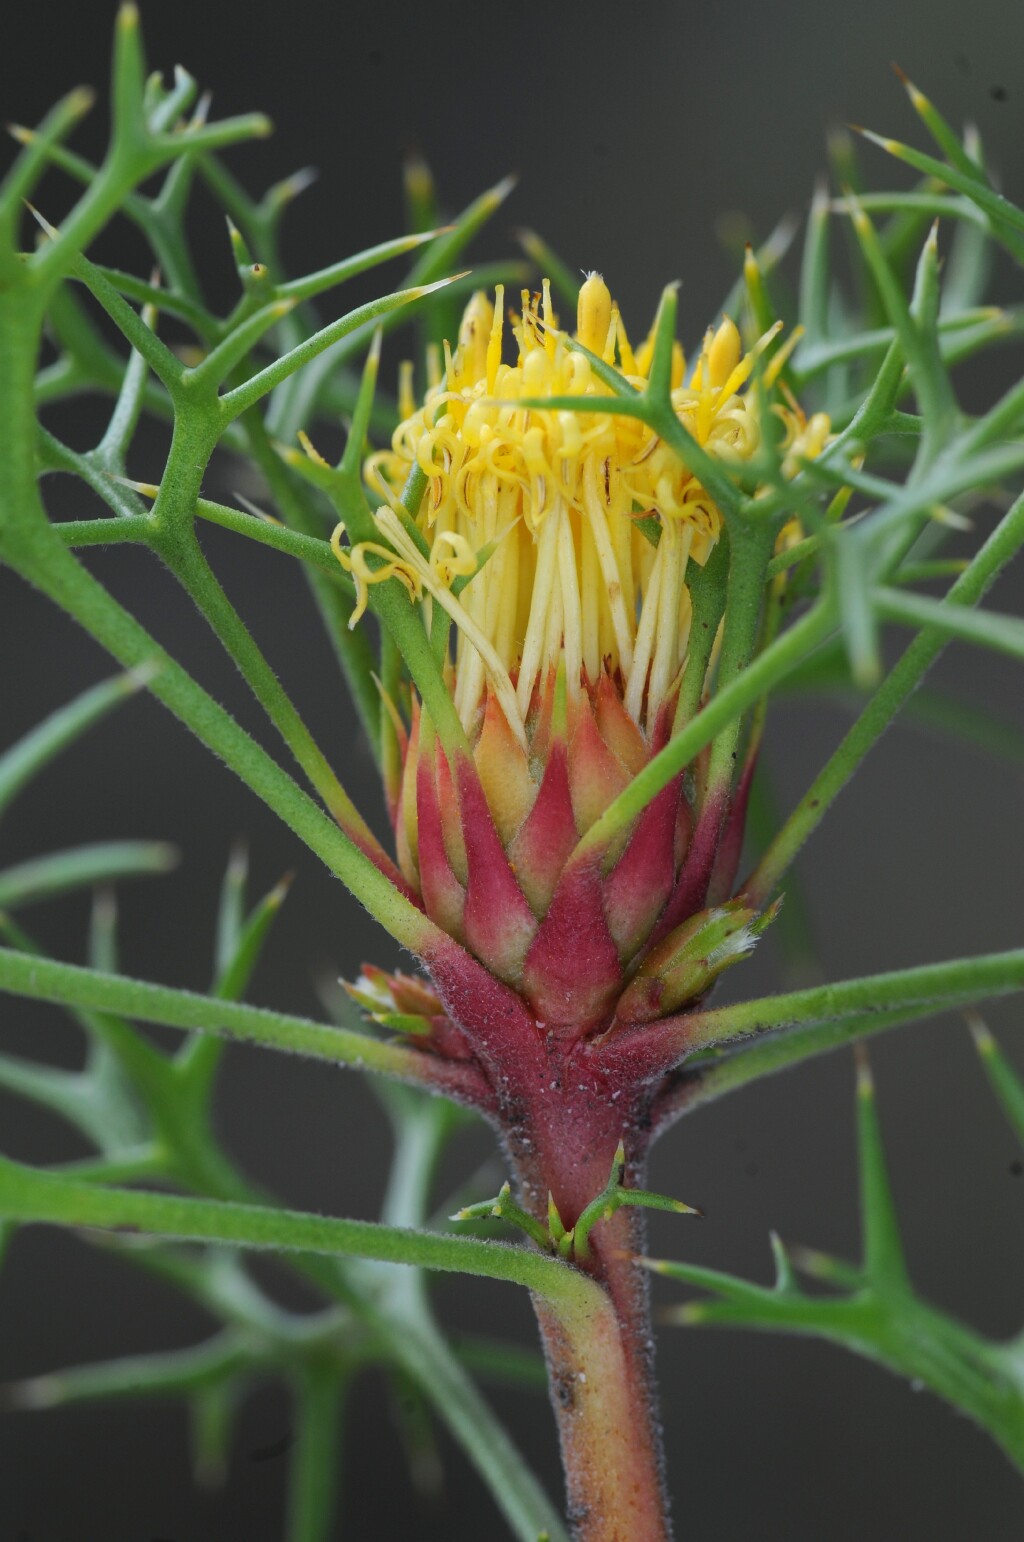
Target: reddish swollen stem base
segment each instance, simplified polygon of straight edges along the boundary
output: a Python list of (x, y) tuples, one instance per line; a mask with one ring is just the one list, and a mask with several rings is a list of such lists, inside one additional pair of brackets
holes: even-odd
[[(606, 1291), (607, 1313), (579, 1325), (545, 1302), (536, 1303), (566, 1475), (569, 1516), (579, 1542), (664, 1542), (670, 1535), (653, 1376), (653, 1353), (647, 1277), (632, 1261), (642, 1244), (639, 1212), (623, 1210), (593, 1226), (583, 1267)], [(648, 1138), (647, 1096), (616, 1088), (582, 1046), (534, 1034), (535, 1054), (521, 1057), (501, 1090), (498, 1121), (524, 1207), (546, 1222), (549, 1192), (566, 1227), (572, 1227), (587, 1204), (606, 1186), (620, 1139), (627, 1149), (626, 1184), (637, 1187), (643, 1184)]]
[[(586, 1206), (606, 1188), (620, 1140), (626, 1148), (626, 1185), (642, 1187), (649, 1136), (653, 1078), (629, 1064), (610, 1076), (586, 1040), (537, 1024), (521, 997), (452, 945), (437, 949), (429, 961), (430, 974), (451, 1020), (458, 1025), (488, 1087), (487, 1097), (472, 1099), (499, 1132), (515, 1176), (519, 1203), (546, 1225), (550, 1193), (565, 1228), (572, 1228)], [(570, 1517), (577, 1542), (666, 1542), (670, 1535), (655, 1398), (647, 1276), (631, 1261), (642, 1243), (638, 1211), (622, 1210), (591, 1228), (587, 1258), (579, 1265), (604, 1289), (604, 1307), (579, 1317), (573, 1308), (537, 1299), (536, 1308), (547, 1360), (552, 1401), (560, 1435)]]

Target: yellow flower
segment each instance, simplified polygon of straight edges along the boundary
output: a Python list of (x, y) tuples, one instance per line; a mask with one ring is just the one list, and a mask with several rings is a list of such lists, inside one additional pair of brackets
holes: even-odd
[[(632, 720), (651, 737), (661, 708), (672, 698), (685, 664), (690, 617), (687, 565), (705, 562), (719, 536), (722, 516), (696, 477), (645, 423), (614, 413), (612, 394), (586, 357), (558, 327), (547, 281), (539, 295), (522, 294), (522, 313), (511, 320), (516, 362), (503, 362), (504, 298), (500, 285), (493, 308), (482, 292), (472, 296), (453, 353), (446, 344), (444, 377), (435, 381), (418, 410), (403, 389), (405, 415), (388, 450), (370, 458), (366, 477), (392, 502), (414, 465), (426, 472), (429, 486), (417, 519), (432, 555), (427, 562), (394, 513), (384, 508), (377, 515), (388, 565), (371, 572), (358, 549), (343, 559), (361, 585), (397, 575), (417, 600), (425, 590), (456, 622), (454, 697), (461, 720), (471, 735), (479, 729), (488, 687), (500, 703), (514, 737), (525, 747), (536, 694), (563, 665), (569, 706), (607, 673)], [(760, 399), (744, 389), (759, 355), (778, 333), (776, 325), (744, 355), (738, 329), (729, 317), (709, 332), (688, 379), (681, 349), (675, 346), (671, 382), (673, 408), (696, 442), (722, 461), (750, 461), (761, 445)], [(634, 353), (604, 279), (592, 273), (579, 292), (576, 340), (642, 389), (652, 364), (653, 336)], [(828, 432), (827, 419), (804, 420), (796, 406), (780, 407), (790, 459), (818, 452)], [(488, 555), (458, 598), (451, 594), (451, 578), (483, 551)], [(596, 411), (528, 406), (530, 400), (570, 396)], [(436, 559), (439, 540), (457, 563)]]

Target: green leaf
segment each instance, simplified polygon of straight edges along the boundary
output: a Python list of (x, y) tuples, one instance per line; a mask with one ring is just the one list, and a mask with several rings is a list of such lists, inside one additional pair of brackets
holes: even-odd
[(200, 364), (185, 370), (182, 376), (182, 386), (196, 393), (220, 386), (248, 356), (265, 334), (291, 314), (298, 302), (292, 298), (274, 297), (268, 303), (241, 319), (205, 357)]
[(717, 690), (700, 712), (682, 727), (613, 801), (580, 842), (573, 859), (582, 859), (587, 851), (601, 850), (620, 830), (624, 829), (683, 768), (693, 763), (702, 749), (782, 680), (825, 640), (835, 625), (827, 607), (816, 606), (781, 635), (721, 689)]
[(1013, 1069), (980, 1015), (973, 1012), (966, 1016), (981, 1063), (999, 1102), (1019, 1140), (1024, 1144), (1024, 1084)]
[(79, 253), (71, 263), (71, 272), (89, 291), (128, 341), (134, 351), (138, 353), (174, 399), (178, 392), (185, 371), (179, 359), (158, 336), (144, 316), (135, 310), (91, 262)]
[(898, 159), (940, 182), (962, 193), (991, 218), (991, 230), (994, 237), (1001, 242), (1020, 260), (1024, 255), (1024, 213), (1007, 199), (977, 178), (893, 139), (881, 136), (864, 129), (858, 129), (864, 138)]
[(875, 1100), (875, 1090), (864, 1046), (858, 1045), (856, 1091), (860, 1187), (865, 1275), (879, 1291), (906, 1291), (909, 1285), (897, 1217), (889, 1183)]
[(0, 756), (0, 816), (5, 811), (18, 792), (55, 757), (73, 744), (91, 727), (146, 685), (150, 672), (141, 670), (113, 678), (86, 691), (70, 703), (56, 711)]
[(369, 323), (412, 302), (447, 287), (454, 279), (443, 279), (431, 284), (410, 288), (384, 296), (352, 311), (321, 329), (260, 370), (243, 384), (223, 394), (220, 399), (221, 411), (225, 421), (238, 417), (296, 371), (330, 346)]
[[(916, 1298), (907, 1276), (889, 1187), (866, 1059), (861, 1058), (857, 1086), (858, 1119), (865, 1267), (861, 1271), (828, 1256), (800, 1248), (786, 1251), (773, 1236), (778, 1278), (771, 1289), (708, 1268), (666, 1261), (637, 1260), (647, 1268), (710, 1293), (709, 1298), (692, 1301), (667, 1313), (668, 1320), (684, 1325), (730, 1325), (814, 1335), (829, 1339), (929, 1388), (953, 1406), (965, 1412), (994, 1438), (1018, 1467), (1024, 1468), (1024, 1372), (1017, 1340), (1005, 1345), (992, 1343)], [(808, 1295), (798, 1284), (793, 1266), (842, 1294)]]
[(246, 890), (249, 871), (248, 848), (244, 842), (236, 842), (230, 853), (221, 888), (216, 927), (214, 977), (215, 981), (224, 977), (235, 959), (245, 921)]
[(985, 179), (983, 169), (967, 152), (959, 137), (931, 101), (919, 90), (898, 65), (894, 64), (893, 69), (907, 93), (912, 105), (940, 149), (950, 162), (966, 175), (983, 183)]
[(544, 1391), (547, 1385), (546, 1368), (540, 1353), (511, 1342), (474, 1336), (459, 1336), (451, 1346), (458, 1358), (473, 1375), (503, 1386), (527, 1390)]
[(982, 751), (1024, 768), (1024, 733), (1015, 724), (1005, 721), (985, 709), (938, 691), (923, 689), (916, 692), (907, 707), (907, 716), (915, 722), (949, 736), (961, 745), (969, 744)]
[(799, 319), (804, 328), (809, 347), (819, 343), (827, 336), (828, 326), (829, 255), (828, 246), (829, 224), (829, 201), (827, 184), (820, 180), (815, 188), (807, 223), (801, 266), (799, 297)]
[(15, 1409), (40, 1410), (83, 1403), (130, 1398), (188, 1396), (218, 1383), (252, 1360), (240, 1334), (225, 1331), (201, 1344), (169, 1352), (125, 1357), (106, 1362), (70, 1367), (7, 1386), (3, 1396), (8, 1406)]
[(276, 296), (298, 300), (309, 299), (371, 269), (439, 238), (439, 231), (429, 230), (405, 236), (370, 247), (316, 272), (278, 284), (275, 290)]
[(93, 106), (94, 94), (89, 88), (77, 87), (54, 105), (36, 131), (12, 125), (11, 131), (16, 140), (24, 147), (0, 185), (0, 263), (5, 267), (14, 257), (17, 223), (21, 216), (23, 203), (30, 195), (37, 181), (44, 171), (55, 145), (69, 133)]
[(1024, 620), (1010, 616), (948, 604), (945, 600), (882, 587), (874, 591), (874, 604), (878, 614), (884, 619), (915, 627), (931, 626), (950, 636), (1001, 652), (1019, 661), (1024, 661)]
[[(167, 1026), (219, 1033), (244, 1041), (393, 1075), (416, 1083), (432, 1079), (439, 1070), (445, 1084), (450, 1079), (447, 1070), (415, 1050), (383, 1043), (356, 1033), (290, 1015), (112, 975), (0, 948), (0, 988), (21, 995)], [(456, 1067), (453, 1086), (461, 1080)]]
[[(953, 414), (953, 398), (934, 339), (934, 318), (923, 327), (921, 318), (915, 317), (903, 294), (901, 286), (883, 252), (875, 229), (863, 209), (854, 201), (852, 220), (853, 229), (883, 300), (889, 319), (894, 328), (904, 355), (910, 367), (913, 387), (928, 429), (938, 438), (947, 430)], [(937, 264), (934, 230), (922, 252), (918, 270), (918, 290), (920, 294), (925, 277)]]
[(177, 863), (177, 851), (166, 843), (134, 841), (112, 841), (61, 851), (30, 859), (0, 872), (0, 908), (16, 909), (81, 888), (127, 878), (166, 873)]
[(776, 1028), (805, 1023), (829, 1021), (873, 1010), (882, 1013), (895, 1008), (916, 1007), (922, 1015), (993, 995), (1012, 994), (1024, 988), (1024, 948), (872, 975), (692, 1013), (678, 1021), (690, 1047), (695, 1049)]
[(131, 0), (124, 0), (118, 11), (115, 27), (111, 90), (112, 106), (112, 143), (124, 158), (138, 147), (146, 132), (144, 105), (146, 86), (146, 64), (142, 40), (138, 8)]

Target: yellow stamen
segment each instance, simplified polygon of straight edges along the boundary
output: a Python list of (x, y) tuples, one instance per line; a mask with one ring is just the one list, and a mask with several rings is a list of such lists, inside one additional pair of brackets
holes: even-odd
[(601, 275), (595, 272), (588, 275), (579, 292), (577, 318), (577, 335), (581, 344), (591, 352), (600, 355), (604, 352), (612, 320), (612, 302), (610, 292)]
[[(523, 292), (521, 314), (511, 320), (519, 358), (503, 363), (504, 291), (498, 287), (493, 308), (479, 292), (469, 302), (442, 380), (438, 359), (428, 360), (429, 388), (422, 408), (404, 413), (389, 450), (370, 457), (365, 474), (392, 506), (375, 516), (391, 569), (415, 599), (441, 604), (455, 623), (452, 668), (455, 707), (468, 733), (477, 731), (485, 687), (490, 685), (519, 743), (526, 748), (538, 689), (554, 674), (563, 679), (569, 701), (607, 671), (635, 722), (649, 733), (685, 669), (690, 604), (686, 578), (689, 562), (705, 563), (719, 536), (722, 518), (712, 499), (680, 458), (640, 420), (616, 414), (610, 389), (557, 323), (547, 280), (538, 295)], [(688, 382), (681, 348), (674, 345), (670, 388), (673, 411), (709, 454), (725, 462), (748, 461), (760, 451), (762, 396), (774, 387), (785, 398), (770, 405), (783, 423), (786, 475), (825, 445), (830, 425), (821, 414), (807, 419), (776, 382), (796, 337), (775, 355), (758, 393), (745, 389), (757, 361), (779, 332), (775, 325), (745, 354), (736, 324), (728, 317), (706, 335), (700, 357)], [(607, 285), (598, 273), (588, 275), (579, 292), (576, 342), (642, 389), (653, 358), (653, 334), (635, 355)], [(427, 474), (429, 486), (416, 522), (431, 546), (428, 560), (397, 512), (396, 494), (416, 464)], [(357, 580), (357, 598), (365, 608), (366, 586), (386, 573), (347, 551), (343, 559)], [(554, 397), (579, 399), (582, 411), (524, 405)], [(657, 527), (660, 539), (653, 545), (636, 523), (640, 514)], [(457, 598), (450, 590), (456, 576), (469, 580)], [(366, 548), (384, 562), (381, 548)]]
[[(405, 586), (411, 601), (420, 598), (423, 588), (419, 578), (412, 566), (395, 556), (394, 550), (374, 542), (362, 542), (353, 547), (346, 548), (340, 543), (347, 527), (340, 521), (331, 535), (331, 547), (343, 569), (351, 574), (356, 584), (357, 603), (349, 620), (349, 629), (353, 629), (366, 611), (369, 595), (369, 586), (395, 577)], [(382, 559), (379, 566), (371, 568), (367, 560), (372, 556)]]

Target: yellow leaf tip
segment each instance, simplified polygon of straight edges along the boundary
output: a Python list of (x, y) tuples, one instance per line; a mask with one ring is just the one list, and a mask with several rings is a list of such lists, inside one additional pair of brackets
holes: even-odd
[(969, 1010), (964, 1013), (965, 1020), (974, 1040), (976, 1050), (985, 1055), (993, 1055), (997, 1053), (998, 1047), (995, 1039), (981, 1015), (976, 1010)]
[(854, 1047), (858, 1095), (865, 1098), (874, 1098), (874, 1083), (866, 1048), (863, 1044), (857, 1043)]

